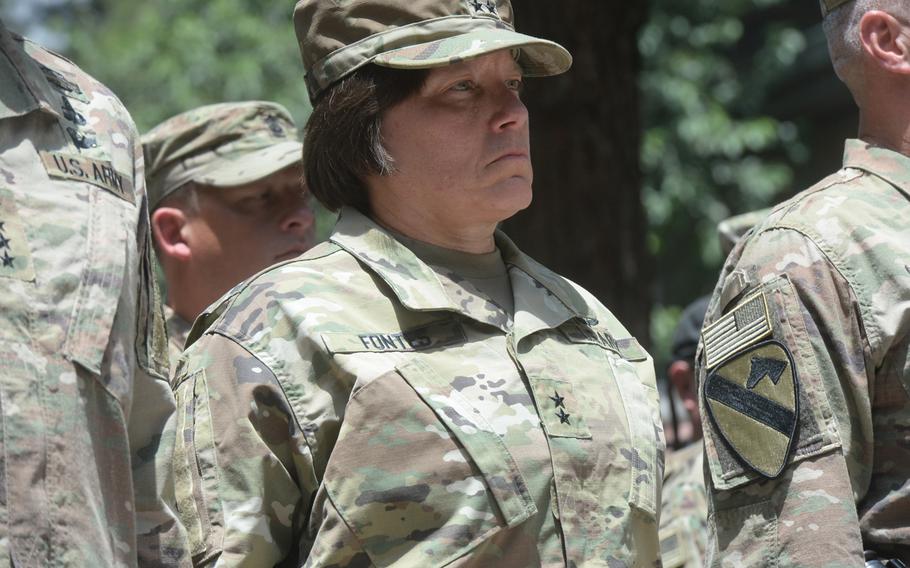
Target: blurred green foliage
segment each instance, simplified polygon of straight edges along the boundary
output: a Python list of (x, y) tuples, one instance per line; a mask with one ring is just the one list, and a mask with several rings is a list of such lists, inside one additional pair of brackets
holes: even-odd
[(65, 4), (51, 14), (50, 25), (68, 36), (67, 54), (112, 89), (128, 106), (141, 131), (147, 130), (159, 122), (182, 111), (205, 104), (263, 98), (284, 104), (301, 126), (308, 115), (310, 107), (303, 81), (303, 69), (291, 20), (293, 3), (264, 0), (155, 0), (144, 2), (125, 2), (121, 0), (90, 0)]
[[(717, 223), (734, 214), (768, 206), (793, 190), (793, 165), (804, 162), (808, 155), (795, 125), (764, 114), (774, 84), (787, 73), (807, 46), (801, 31), (784, 23), (770, 22), (756, 30), (746, 29), (747, 17), (786, 0), (688, 0), (652, 0), (650, 17), (638, 38), (643, 67), (641, 78), (644, 129), (641, 157), (645, 180), (642, 194), (649, 220), (648, 246), (657, 264), (655, 307), (652, 317), (652, 338), (659, 374), (665, 366), (672, 333), (682, 307), (713, 288), (723, 260), (716, 229)], [(742, 46), (747, 31), (751, 45)]]

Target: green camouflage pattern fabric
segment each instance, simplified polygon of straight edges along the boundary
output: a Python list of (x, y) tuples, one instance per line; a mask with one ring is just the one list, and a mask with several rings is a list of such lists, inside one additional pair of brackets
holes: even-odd
[[(759, 478), (732, 455), (710, 420), (704, 419), (711, 533), (708, 554), (709, 565), (808, 567), (862, 566), (864, 548), (878, 550), (883, 557), (910, 557), (910, 372), (910, 158), (857, 140), (847, 141), (843, 169), (781, 205), (734, 249), (724, 268), (706, 317), (706, 327), (734, 308), (742, 299), (761, 289), (768, 301), (772, 337), (790, 349), (799, 378), (798, 434), (786, 471), (776, 480)], [(698, 376), (703, 390), (706, 373), (702, 348)], [(700, 397), (704, 417), (705, 397)]]
[(571, 67), (572, 56), (561, 46), (553, 42), (514, 32), (513, 12), (510, 0), (416, 0), (408, 2), (396, 0), (371, 0), (369, 9), (364, 9), (363, 3), (355, 0), (300, 0), (294, 10), (294, 25), (306, 72), (306, 81), (311, 100), (315, 100), (327, 87), (369, 63), (396, 68), (428, 68), (444, 66), (502, 49), (514, 49), (519, 63), (527, 76), (548, 76), (563, 73)]
[(701, 568), (704, 564), (704, 559), (707, 542), (707, 500), (705, 488), (703, 465), (703, 444), (699, 441), (667, 455), (661, 506), (659, 535), (663, 568)]
[(185, 536), (175, 514), (171, 457), (175, 429), (174, 399), (167, 381), (166, 339), (155, 280), (138, 135), (127, 111), (110, 91), (63, 58), (13, 34), (0, 23), (0, 212), (0, 486), (0, 567), (189, 565)]
[(165, 197), (190, 182), (217, 187), (231, 187), (255, 182), (294, 164), (302, 162), (302, 146), (296, 126), (289, 112), (281, 104), (265, 101), (247, 101), (207, 105), (184, 112), (163, 122), (141, 137), (146, 164), (150, 207), (153, 211)]
[(192, 327), (192, 323), (186, 321), (171, 308), (165, 304), (164, 309), (164, 315), (168, 339), (168, 356), (172, 370), (176, 369), (177, 363), (184, 350), (187, 338)]
[(276, 265), (235, 289), (218, 307), (200, 317), (190, 339), (211, 325), (186, 351), (174, 378), (182, 434), (175, 458), (178, 499), (197, 565), (351, 567), (384, 566), (459, 567), (658, 566), (657, 519), (664, 449), (652, 360), (609, 311), (584, 290), (527, 258), (501, 233), (495, 237), (509, 271), (515, 302), (514, 318), (456, 274), (425, 264), (378, 225), (347, 207), (330, 238), (296, 260)]

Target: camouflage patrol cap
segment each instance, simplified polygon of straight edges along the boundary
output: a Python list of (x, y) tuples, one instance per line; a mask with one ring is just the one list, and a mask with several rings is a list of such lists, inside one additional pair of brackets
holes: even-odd
[(208, 105), (179, 114), (158, 125), (142, 137), (149, 200), (152, 210), (168, 195), (190, 181), (216, 187), (230, 187), (254, 182), (302, 161), (302, 145), (299, 140), (297, 129), (288, 111), (277, 103), (257, 101)]
[(826, 16), (838, 8), (854, 0), (820, 0), (821, 9), (822, 11), (823, 17)]
[(546, 76), (559, 74), (571, 67), (572, 59), (568, 51), (557, 43), (514, 32), (512, 6), (509, 0), (299, 0), (294, 10), (294, 25), (306, 72), (306, 84), (313, 100), (330, 85), (369, 63), (400, 69), (424, 69), (443, 66), (503, 49), (513, 49), (526, 76)]

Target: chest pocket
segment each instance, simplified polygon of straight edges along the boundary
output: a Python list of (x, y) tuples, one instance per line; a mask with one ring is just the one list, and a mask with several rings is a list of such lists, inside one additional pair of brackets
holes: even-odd
[(408, 362), (371, 382), (353, 395), (345, 411), (345, 420), (326, 470), (324, 484), (331, 501), (376, 566), (396, 565), (430, 567), (445, 566), (507, 527), (514, 527), (538, 512), (518, 467), (504, 444), (476, 408), (446, 382), (430, 364), (417, 355)]
[(597, 438), (606, 436), (619, 425), (599, 419), (595, 425), (593, 416), (610, 417), (621, 410), (628, 429), (626, 438), (612, 438), (620, 447), (614, 449), (625, 462), (629, 471), (629, 504), (655, 518), (659, 507), (659, 489), (663, 474), (663, 437), (653, 364), (649, 356), (634, 338), (615, 338), (609, 330), (575, 321), (562, 327), (561, 331), (585, 364), (565, 365), (549, 369), (553, 373), (563, 373), (568, 380), (583, 381), (594, 444), (605, 443)]
[(611, 355), (607, 358), (620, 386), (620, 392), (629, 425), (632, 444), (627, 453), (621, 451), (630, 462), (632, 474), (629, 503), (639, 509), (655, 517), (660, 505), (659, 493), (660, 483), (663, 477), (663, 438), (661, 422), (659, 416), (659, 403), (653, 367), (650, 359), (633, 361)]
[[(65, 356), (101, 378), (108, 388), (119, 398), (128, 396), (130, 385), (114, 384), (115, 380), (102, 374), (102, 365), (112, 332), (130, 338), (134, 332), (132, 319), (118, 323), (125, 329), (114, 329), (116, 315), (125, 279), (135, 284), (138, 277), (135, 271), (127, 271), (127, 265), (136, 266), (137, 253), (135, 240), (128, 238), (137, 213), (134, 206), (97, 187), (85, 185), (88, 189), (88, 212), (83, 263), (73, 308), (63, 347)], [(135, 293), (130, 293), (128, 307), (135, 306)]]

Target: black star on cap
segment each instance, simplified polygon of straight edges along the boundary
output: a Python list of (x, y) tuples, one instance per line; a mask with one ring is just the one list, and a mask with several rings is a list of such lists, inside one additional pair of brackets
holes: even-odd
[(9, 256), (8, 252), (5, 252), (3, 257), (1, 259), (0, 257), (0, 261), (2, 261), (4, 267), (12, 267), (13, 262), (16, 258), (14, 257)]
[(11, 240), (1, 233), (0, 234), (0, 249), (7, 248), (9, 248), (10, 241)]
[(471, 0), (471, 4), (475, 11), (479, 13), (484, 12), (491, 14), (497, 14), (497, 8), (496, 10), (495, 0)]
[(285, 132), (279, 123), (279, 118), (274, 115), (268, 115), (265, 117), (265, 121), (272, 134), (278, 137), (285, 137), (286, 133)]
[(570, 424), (569, 418), (571, 415), (567, 413), (566, 413), (564, 409), (560, 408), (559, 412), (556, 413), (557, 416), (562, 424)]
[(553, 400), (557, 408), (565, 408), (564, 401), (564, 397), (560, 396), (558, 392), (559, 391), (554, 391), (555, 396), (550, 396), (551, 400)]

